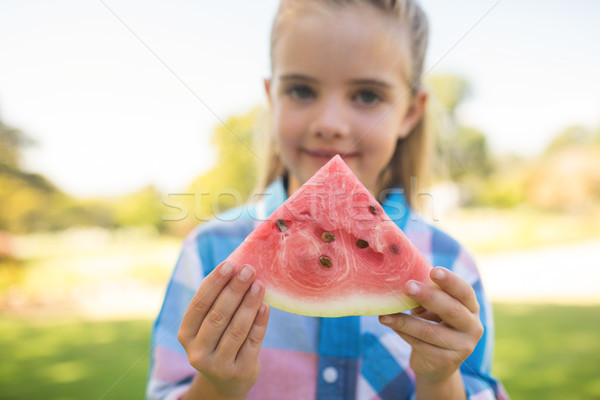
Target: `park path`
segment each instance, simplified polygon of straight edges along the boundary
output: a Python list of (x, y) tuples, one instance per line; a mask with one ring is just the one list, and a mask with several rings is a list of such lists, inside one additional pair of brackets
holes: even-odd
[(600, 304), (600, 239), (583, 242), (534, 248), (527, 250), (476, 256), (479, 265), (484, 285), (491, 301), (525, 302), (552, 302), (574, 304)]

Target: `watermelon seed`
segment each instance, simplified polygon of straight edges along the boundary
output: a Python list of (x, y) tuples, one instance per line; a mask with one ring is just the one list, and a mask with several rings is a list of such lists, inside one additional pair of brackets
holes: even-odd
[(335, 240), (335, 235), (330, 232), (323, 232), (321, 236), (322, 240), (323, 240), (326, 242), (331, 242)]
[(397, 254), (399, 253), (399, 248), (397, 244), (395, 244), (393, 243), (389, 245), (389, 248), (392, 253)]
[(287, 225), (285, 221), (281, 219), (277, 219), (275, 223), (276, 226), (281, 232), (285, 232), (287, 229)]
[(357, 247), (362, 248), (360, 249), (368, 247), (368, 242), (362, 239), (358, 239), (356, 243)]
[(369, 205), (369, 209), (370, 211), (373, 215), (377, 215), (378, 213), (376, 207), (372, 205)]
[(322, 255), (319, 259), (320, 264), (324, 267), (327, 268), (331, 268), (332, 266), (332, 261), (329, 257), (323, 256)]

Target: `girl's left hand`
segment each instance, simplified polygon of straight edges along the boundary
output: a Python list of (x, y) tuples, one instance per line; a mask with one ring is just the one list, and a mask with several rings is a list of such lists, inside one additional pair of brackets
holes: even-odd
[(430, 272), (430, 277), (439, 287), (433, 287), (419, 282), (411, 281), (407, 283), (406, 292), (408, 296), (421, 304), (410, 315), (402, 313), (380, 316), (380, 322), (391, 328), (408, 343), (412, 346), (410, 365), (418, 379), (433, 383), (441, 382), (449, 378), (455, 373), (466, 358), (472, 353), (483, 334), (483, 327), (479, 318), (479, 306), (473, 288), (464, 280), (445, 268), (437, 267)]

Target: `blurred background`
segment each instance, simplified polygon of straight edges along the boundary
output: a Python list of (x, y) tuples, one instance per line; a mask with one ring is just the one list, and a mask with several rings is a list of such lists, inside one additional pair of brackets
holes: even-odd
[[(0, 332), (0, 399), (111, 399), (142, 398), (148, 368), (149, 334), (184, 235), (217, 212), (242, 203), (252, 192), (261, 156), (259, 138), (265, 127), (265, 102), (262, 79), (269, 76), (269, 29), (277, 1), (215, 3), (174, 1), (0, 1)], [(434, 131), (432, 176), (417, 205), (426, 219), (450, 232), (471, 250), (480, 266), (484, 284), (495, 307), (497, 345), (494, 370), (514, 399), (600, 399), (600, 155), (600, 53), (598, 49), (600, 4), (592, 0), (557, 1), (421, 0), (432, 25), (425, 80), (431, 92), (431, 123)], [(235, 195), (223, 195), (225, 189), (234, 187)]]

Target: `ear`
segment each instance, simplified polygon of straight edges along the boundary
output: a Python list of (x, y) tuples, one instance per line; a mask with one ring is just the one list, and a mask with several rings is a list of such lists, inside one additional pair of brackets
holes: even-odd
[(270, 106), (272, 105), (271, 92), (271, 82), (272, 82), (270, 78), (264, 78), (264, 82), (265, 94), (266, 94), (269, 105)]
[(412, 130), (415, 126), (424, 116), (425, 111), (429, 95), (427, 91), (423, 90), (419, 90), (413, 97), (413, 100), (406, 113), (402, 122), (399, 134), (399, 138), (405, 138)]

